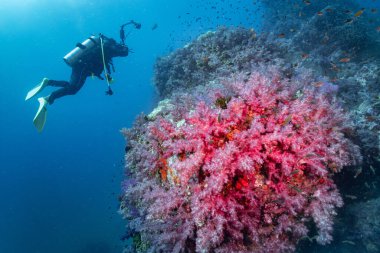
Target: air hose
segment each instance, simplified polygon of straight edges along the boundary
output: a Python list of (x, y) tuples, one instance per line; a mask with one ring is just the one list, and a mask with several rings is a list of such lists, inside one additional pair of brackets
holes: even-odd
[(106, 67), (104, 51), (103, 36), (101, 35), (100, 34), (101, 49), (103, 65), (104, 68), (105, 78), (107, 82), (108, 87), (108, 91), (105, 93), (108, 95), (112, 95), (113, 93), (110, 85), (109, 78)]

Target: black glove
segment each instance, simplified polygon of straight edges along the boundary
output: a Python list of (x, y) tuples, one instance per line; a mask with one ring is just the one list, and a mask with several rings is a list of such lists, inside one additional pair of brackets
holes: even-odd
[(107, 94), (105, 95), (113, 95), (113, 92), (111, 88), (109, 86), (108, 89), (105, 93)]

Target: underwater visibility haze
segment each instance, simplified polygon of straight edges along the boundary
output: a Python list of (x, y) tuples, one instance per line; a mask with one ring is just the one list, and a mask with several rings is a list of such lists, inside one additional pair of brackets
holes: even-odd
[[(0, 252), (64, 253), (180, 252), (380, 252), (380, 77), (380, 0), (249, 0), (188, 0), (184, 1), (156, 0), (75, 1), (71, 0), (4, 0), (0, 5), (1, 78), (0, 123)], [(53, 101), (51, 94), (59, 85), (67, 85), (76, 91)], [(77, 52), (96, 52), (94, 58), (61, 59), (75, 48)], [(95, 77), (109, 67), (113, 81), (108, 88), (107, 80)], [(36, 95), (29, 91), (44, 79), (48, 78)], [(83, 67), (70, 82), (71, 68), (79, 65)], [(114, 47), (130, 53), (113, 54)]]

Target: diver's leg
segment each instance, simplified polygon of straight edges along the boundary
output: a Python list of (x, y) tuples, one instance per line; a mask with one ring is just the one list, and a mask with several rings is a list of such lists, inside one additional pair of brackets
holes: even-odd
[(73, 68), (71, 78), (69, 85), (66, 86), (58, 90), (51, 93), (46, 99), (50, 105), (54, 103), (55, 99), (68, 95), (73, 95), (77, 93), (82, 87), (84, 84), (87, 77), (87, 76), (84, 69), (82, 68)]
[(59, 81), (53, 80), (49, 80), (47, 84), (48, 86), (57, 87), (65, 87), (69, 85), (70, 83), (66, 81)]
[(65, 87), (69, 85), (70, 83), (66, 81), (62, 81), (50, 80), (47, 78), (43, 78), (43, 79), (40, 83), (27, 93), (25, 100), (28, 100), (40, 93), (46, 86), (61, 87)]

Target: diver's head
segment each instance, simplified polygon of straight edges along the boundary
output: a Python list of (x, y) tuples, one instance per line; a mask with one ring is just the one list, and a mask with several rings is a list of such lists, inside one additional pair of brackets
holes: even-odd
[(119, 57), (120, 56), (128, 56), (129, 52), (129, 49), (127, 45), (123, 44), (118, 44), (119, 49), (118, 49), (120, 53)]
[(111, 57), (118, 57), (128, 56), (129, 51), (128, 46), (127, 46), (123, 44), (117, 43), (114, 39), (110, 38), (109, 40), (108, 38), (105, 44), (107, 48), (108, 53), (112, 56)]

